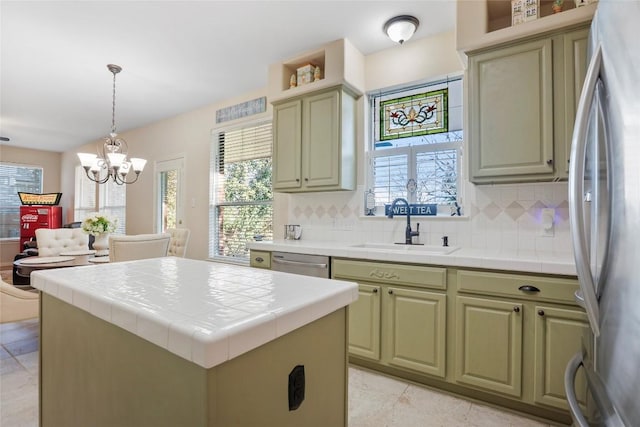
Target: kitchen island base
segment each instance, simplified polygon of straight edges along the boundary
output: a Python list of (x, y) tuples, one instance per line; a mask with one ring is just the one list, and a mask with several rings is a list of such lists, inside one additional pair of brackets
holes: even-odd
[[(206, 369), (46, 293), (41, 293), (40, 370), (40, 426), (155, 426), (343, 426), (347, 425), (347, 309), (343, 308), (219, 365)], [(305, 374), (305, 399), (297, 410), (289, 410), (289, 375), (296, 365), (303, 365)]]

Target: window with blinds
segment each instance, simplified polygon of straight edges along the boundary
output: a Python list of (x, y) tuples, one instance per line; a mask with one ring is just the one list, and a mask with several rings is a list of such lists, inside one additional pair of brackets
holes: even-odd
[(212, 181), (211, 190), (209, 256), (213, 258), (220, 257), (245, 261), (249, 261), (249, 251), (247, 243), (255, 238), (272, 239), (272, 202), (273, 198), (271, 157), (272, 153), (272, 126), (271, 122), (252, 125), (238, 129), (216, 132), (211, 151), (211, 171)]
[(42, 193), (43, 185), (43, 169), (39, 167), (0, 162), (0, 239), (5, 238), (18, 238), (20, 234), (20, 210), (21, 202), (17, 192), (37, 193), (38, 194)]
[(458, 214), (460, 175), (459, 159), (463, 143), (462, 78), (456, 77), (420, 85), (370, 94), (371, 120), (373, 137), (368, 152), (368, 182), (375, 195), (377, 215), (384, 215), (384, 205), (400, 197), (405, 198), (411, 203), (437, 204), (439, 214), (447, 215)]
[(119, 185), (110, 180), (104, 184), (98, 184), (90, 180), (82, 167), (78, 165), (75, 171), (74, 221), (82, 221), (88, 216), (96, 212), (103, 213), (113, 218), (117, 218), (118, 221), (115, 233), (122, 234), (126, 234), (126, 185)]

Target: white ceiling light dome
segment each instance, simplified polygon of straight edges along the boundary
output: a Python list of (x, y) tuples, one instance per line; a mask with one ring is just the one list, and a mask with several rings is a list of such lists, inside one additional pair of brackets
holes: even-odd
[(413, 16), (407, 15), (400, 15), (402, 16), (397, 16), (387, 21), (384, 26), (384, 31), (390, 39), (397, 43), (402, 44), (413, 36), (419, 25), (419, 20)]

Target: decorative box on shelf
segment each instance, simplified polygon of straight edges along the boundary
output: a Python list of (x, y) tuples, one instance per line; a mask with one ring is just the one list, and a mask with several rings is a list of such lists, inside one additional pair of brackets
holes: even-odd
[(316, 66), (312, 64), (307, 64), (298, 68), (297, 69), (297, 86), (301, 86), (314, 81), (314, 75)]
[(512, 0), (511, 3), (512, 21), (512, 25), (516, 25), (533, 20), (538, 19), (539, 15), (539, 0)]

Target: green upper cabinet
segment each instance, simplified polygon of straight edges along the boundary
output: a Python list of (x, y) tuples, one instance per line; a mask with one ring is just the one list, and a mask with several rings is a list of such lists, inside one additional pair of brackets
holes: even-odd
[[(558, 130), (562, 133), (558, 136), (565, 144), (559, 144), (559, 149), (562, 150), (560, 158), (563, 160), (563, 166), (558, 173), (559, 177), (564, 178), (568, 177), (571, 143), (577, 107), (581, 93), (587, 69), (587, 55), (589, 28), (584, 28), (566, 34), (563, 39), (564, 44), (563, 55), (563, 62), (565, 69), (563, 73), (558, 73), (557, 77), (565, 80), (562, 82), (558, 82), (564, 90), (564, 96), (557, 99), (558, 108), (561, 108), (565, 113), (565, 120), (558, 124)], [(560, 126), (564, 123), (564, 129)]]
[(356, 166), (355, 147), (356, 143), (355, 120), (356, 108), (354, 96), (343, 88), (339, 87), (310, 94), (274, 104), (273, 188), (277, 192), (299, 192), (353, 190), (356, 184)]
[(469, 148), (471, 181), (477, 183), (541, 181), (567, 177), (567, 163), (575, 114), (575, 100), (579, 95), (586, 66), (586, 47), (587, 27), (572, 31), (559, 33), (495, 48), (487, 49), (469, 54)]

